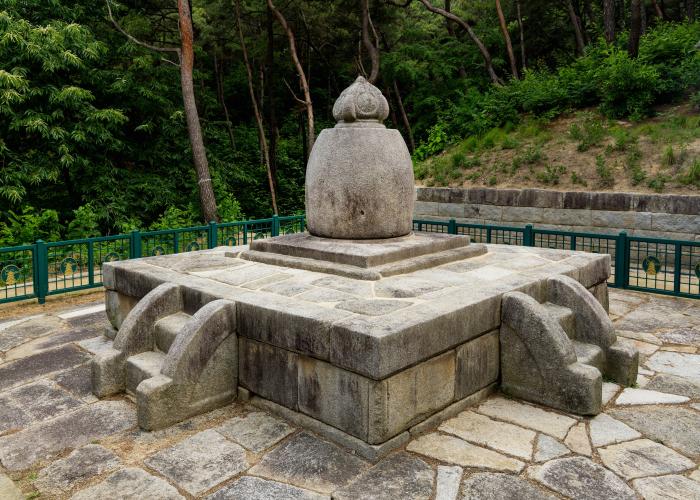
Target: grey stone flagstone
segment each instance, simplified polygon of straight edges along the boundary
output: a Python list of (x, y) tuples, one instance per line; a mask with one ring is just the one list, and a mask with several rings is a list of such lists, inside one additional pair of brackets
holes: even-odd
[(174, 446), (161, 451), (148, 459), (144, 463), (165, 476), (192, 495), (197, 495), (232, 477), (249, 467), (244, 449), (232, 442), (213, 430), (206, 430), (186, 439)]
[(244, 476), (214, 493), (206, 497), (209, 500), (319, 500), (328, 499), (331, 497), (314, 492), (279, 482), (267, 480), (256, 477)]
[(458, 466), (443, 466), (441, 465), (437, 467), (437, 478), (436, 485), (435, 500), (456, 500), (459, 492), (463, 469)]
[(486, 415), (511, 422), (525, 427), (533, 429), (560, 439), (564, 439), (572, 426), (576, 423), (575, 419), (563, 415), (548, 411), (526, 404), (503, 398), (492, 398), (479, 406), (478, 411)]
[(0, 497), (4, 500), (24, 500), (25, 497), (10, 478), (6, 475), (0, 471)]
[(537, 462), (543, 462), (569, 454), (570, 450), (563, 444), (554, 438), (545, 434), (538, 434), (535, 451), (534, 460)]
[(594, 447), (598, 447), (639, 438), (641, 434), (620, 421), (616, 420), (608, 415), (604, 413), (597, 416), (590, 421), (589, 425), (591, 441)]
[(306, 432), (302, 432), (288, 440), (266, 455), (249, 473), (278, 481), (290, 483), (297, 486), (325, 493), (330, 493), (344, 486), (353, 480), (356, 476), (369, 467), (368, 463), (336, 446), (321, 440)]
[(554, 500), (556, 496), (546, 493), (523, 478), (503, 473), (477, 473), (470, 476), (463, 481), (462, 490), (462, 500)]
[(694, 462), (665, 446), (646, 439), (637, 440), (609, 446), (598, 450), (602, 461), (606, 466), (628, 480), (641, 477), (680, 472), (690, 469), (695, 466)]
[(582, 500), (598, 500), (608, 498), (631, 500), (637, 498), (629, 486), (612, 472), (584, 457), (573, 457), (553, 460), (542, 465), (530, 468), (528, 472), (533, 478), (555, 491), (565, 496)]
[(654, 391), (645, 389), (625, 388), (615, 401), (615, 405), (642, 405), (665, 404), (674, 404), (687, 402), (689, 399), (688, 397)]
[(183, 496), (178, 493), (177, 489), (162, 479), (152, 475), (139, 468), (125, 468), (114, 473), (99, 484), (83, 490), (73, 496), (71, 500), (95, 500), (100, 499), (121, 500), (184, 500)]
[(633, 481), (633, 486), (645, 500), (669, 499), (680, 500), (696, 499), (700, 498), (700, 483), (679, 475), (670, 475), (666, 476), (653, 477), (638, 479)]
[(263, 412), (253, 412), (241, 417), (235, 417), (225, 422), (215, 430), (249, 450), (257, 453), (270, 447), (294, 431), (294, 428), (283, 421), (268, 414)]
[(663, 373), (659, 373), (651, 379), (645, 388), (649, 390), (653, 390), (661, 392), (686, 396), (693, 399), (700, 399), (700, 380), (696, 380), (684, 377)]
[(57, 387), (52, 382), (41, 380), (34, 383), (24, 385), (17, 388), (0, 394), (0, 434), (11, 429), (20, 429), (38, 421), (42, 421), (82, 406), (83, 402), (73, 397), (64, 390)]
[(86, 480), (114, 469), (119, 466), (120, 460), (112, 451), (95, 444), (89, 444), (74, 451), (67, 457), (56, 461), (40, 471), (34, 484), (42, 494), (50, 496), (68, 492), (79, 482)]
[(426, 500), (432, 497), (435, 471), (423, 461), (409, 454), (401, 452), (390, 456), (365, 472), (347, 486), (333, 493), (333, 498), (340, 500), (373, 500), (379, 498), (401, 500)]

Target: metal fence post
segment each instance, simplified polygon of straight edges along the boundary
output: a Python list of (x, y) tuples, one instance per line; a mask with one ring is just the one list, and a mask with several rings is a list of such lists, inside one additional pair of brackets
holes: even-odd
[(679, 242), (675, 244), (674, 263), (674, 293), (679, 294), (681, 286), (681, 279), (682, 257), (682, 246)]
[(48, 293), (48, 255), (46, 243), (42, 240), (37, 240), (35, 245), (36, 259), (36, 268), (35, 277), (36, 281), (34, 285), (35, 293), (39, 303), (41, 304), (45, 303), (45, 298)]
[(142, 255), (141, 240), (141, 236), (139, 230), (133, 230), (130, 234), (130, 259), (136, 258), (140, 258)]
[(278, 215), (273, 215), (272, 219), (271, 230), (271, 236), (274, 237), (279, 236), (280, 224)]
[(531, 246), (531, 247), (535, 245), (534, 233), (534, 229), (532, 224), (527, 224), (524, 229), (523, 234), (523, 245), (526, 246)]
[(208, 244), (208, 248), (215, 248), (217, 245), (218, 232), (217, 221), (210, 221), (208, 229), (208, 237), (209, 239)]
[(457, 225), (456, 220), (452, 218), (452, 219), (449, 220), (448, 227), (448, 233), (451, 234), (457, 234)]
[(88, 239), (87, 246), (88, 244), (88, 277), (89, 281), (87, 282), (91, 285), (94, 284), (94, 245), (92, 239)]
[(627, 258), (627, 234), (625, 231), (621, 231), (616, 238), (615, 253), (615, 286), (619, 288), (624, 288), (628, 280), (626, 278), (629, 272)]

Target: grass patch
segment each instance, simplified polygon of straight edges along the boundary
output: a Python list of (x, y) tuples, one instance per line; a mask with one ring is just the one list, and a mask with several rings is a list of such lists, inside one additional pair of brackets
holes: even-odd
[(566, 173), (566, 167), (559, 165), (546, 165), (543, 171), (535, 173), (537, 180), (545, 184), (550, 185), (555, 185), (559, 184), (561, 176)]
[(578, 142), (577, 149), (580, 153), (587, 151), (593, 147), (599, 146), (608, 133), (601, 119), (590, 113), (581, 113), (581, 118), (570, 126), (569, 135), (573, 141)]
[(607, 164), (604, 157), (601, 155), (596, 156), (596, 171), (599, 177), (600, 181), (600, 185), (603, 187), (612, 187), (614, 184), (614, 177), (611, 168)]

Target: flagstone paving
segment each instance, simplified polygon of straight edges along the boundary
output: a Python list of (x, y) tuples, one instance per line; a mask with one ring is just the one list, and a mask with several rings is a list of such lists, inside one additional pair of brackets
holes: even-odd
[[(603, 383), (604, 413), (588, 419), (496, 395), (415, 435), (404, 447), (373, 463), (286, 420), (242, 401), (156, 432), (138, 430), (134, 403), (124, 396), (100, 401), (91, 394), (89, 359), (103, 343), (98, 339), (108, 322), (98, 305), (0, 322), (0, 498), (11, 500), (27, 497), (57, 499), (224, 499), (269, 500), (374, 499), (497, 500), (639, 498), (700, 499), (700, 302), (610, 289), (611, 312), (619, 334), (640, 347), (640, 382), (634, 389)], [(351, 288), (335, 286), (342, 293), (354, 293)]]

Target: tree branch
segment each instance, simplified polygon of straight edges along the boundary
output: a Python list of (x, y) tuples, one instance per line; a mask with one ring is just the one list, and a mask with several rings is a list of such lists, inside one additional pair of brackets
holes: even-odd
[(105, 0), (110, 20), (117, 29), (119, 31), (132, 42), (154, 51), (162, 52), (175, 53), (178, 55), (178, 60), (180, 57), (181, 49), (174, 47), (158, 47), (139, 40), (124, 30), (117, 22), (114, 18), (112, 12), (109, 0)]

